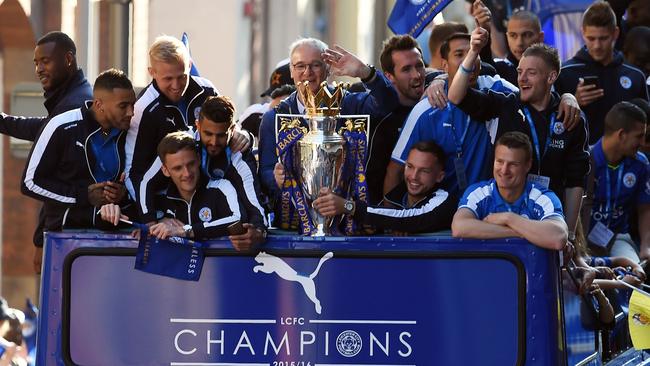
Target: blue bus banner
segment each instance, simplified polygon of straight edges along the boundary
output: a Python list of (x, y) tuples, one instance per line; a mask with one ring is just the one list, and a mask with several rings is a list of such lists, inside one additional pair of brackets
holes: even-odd
[[(39, 338), (39, 365), (206, 365), (270, 365), (274, 366), (331, 365), (523, 365), (533, 357), (547, 365), (558, 365), (558, 324), (551, 321), (557, 311), (558, 288), (524, 270), (534, 256), (537, 270), (553, 268), (556, 264), (555, 254), (518, 240), (497, 243), (466, 240), (461, 247), (451, 239), (429, 238), (385, 238), (385, 243), (375, 240), (370, 246), (367, 239), (315, 240), (297, 237), (273, 237), (260, 253), (242, 254), (229, 249), (226, 241), (209, 243), (200, 281), (190, 282), (133, 270), (136, 242), (120, 235), (70, 234), (48, 235), (42, 299), (43, 306), (52, 310), (41, 318)], [(548, 329), (550, 337), (527, 337), (531, 327)], [(47, 263), (64, 263), (60, 268)]]

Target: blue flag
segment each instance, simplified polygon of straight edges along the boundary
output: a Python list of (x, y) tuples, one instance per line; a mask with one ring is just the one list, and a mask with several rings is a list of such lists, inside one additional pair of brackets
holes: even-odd
[(414, 37), (418, 37), (424, 28), (432, 21), (435, 16), (449, 4), (452, 0), (397, 0), (387, 21), (388, 27), (396, 34), (408, 34)]
[(182, 43), (186, 46), (190, 55), (191, 66), (190, 71), (190, 75), (196, 76), (200, 76), (198, 70), (195, 65), (195, 63), (192, 58), (191, 55), (189, 43), (189, 39), (188, 34), (184, 32), (181, 38)]
[(134, 225), (140, 229), (140, 236), (139, 243), (136, 255), (135, 269), (154, 274), (190, 281), (198, 281), (201, 273), (204, 260), (203, 244), (183, 238), (177, 237), (171, 237), (167, 240), (148, 236), (148, 226), (134, 223)]
[(561, 14), (577, 12), (582, 14), (593, 2), (593, 0), (545, 0), (543, 1), (535, 1), (531, 2), (528, 10), (537, 14), (542, 24), (543, 24), (551, 17)]

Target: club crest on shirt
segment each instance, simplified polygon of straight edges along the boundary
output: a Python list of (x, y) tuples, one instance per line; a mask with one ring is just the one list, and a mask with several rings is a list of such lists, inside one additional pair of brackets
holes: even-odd
[(199, 213), (199, 217), (202, 222), (207, 222), (211, 221), (212, 217), (212, 216), (210, 208), (206, 207), (204, 207), (200, 209)]
[(201, 112), (201, 107), (199, 106), (194, 109), (194, 116), (195, 120), (199, 120), (200, 110)]
[(563, 122), (555, 122), (553, 126), (553, 132), (557, 135), (561, 135), (565, 130)]
[(623, 178), (623, 183), (627, 188), (631, 188), (635, 185), (636, 181), (636, 177), (634, 173), (630, 172), (629, 172), (625, 174)]
[(624, 89), (628, 89), (632, 86), (632, 82), (630, 78), (626, 76), (621, 76), (619, 79), (620, 84)]

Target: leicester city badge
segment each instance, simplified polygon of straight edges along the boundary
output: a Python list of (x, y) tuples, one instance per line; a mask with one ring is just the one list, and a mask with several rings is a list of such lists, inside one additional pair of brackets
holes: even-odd
[(629, 89), (632, 85), (631, 79), (629, 77), (625, 76), (621, 76), (619, 80), (621, 86), (625, 89)]
[(635, 185), (636, 181), (636, 177), (634, 173), (630, 172), (629, 172), (624, 175), (623, 180), (624, 185), (628, 188), (632, 188)]
[(553, 130), (554, 134), (559, 135), (561, 135), (565, 130), (563, 122), (555, 122), (553, 125)]
[(359, 334), (352, 330), (346, 330), (339, 334), (336, 340), (336, 346), (338, 351), (342, 356), (347, 357), (353, 357), (357, 355), (361, 350), (362, 346), (362, 340)]
[(206, 207), (204, 207), (200, 209), (199, 213), (199, 217), (202, 222), (207, 222), (211, 221), (212, 217), (212, 216), (210, 208)]
[(199, 120), (200, 110), (201, 112), (201, 107), (196, 107), (194, 110), (194, 116), (195, 120)]

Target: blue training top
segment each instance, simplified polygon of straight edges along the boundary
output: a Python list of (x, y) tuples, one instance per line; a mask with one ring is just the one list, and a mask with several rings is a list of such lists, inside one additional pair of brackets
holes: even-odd
[(595, 169), (594, 174), (594, 200), (591, 214), (590, 231), (598, 220), (615, 233), (629, 233), (629, 213), (640, 204), (650, 203), (650, 165), (646, 156), (637, 151), (635, 158), (626, 158), (615, 167), (609, 166), (602, 148), (602, 140), (600, 138), (592, 148)]
[[(426, 98), (416, 105), (405, 122), (398, 140), (392, 152), (391, 159), (403, 165), (406, 161), (411, 148), (415, 144), (420, 141), (432, 140), (442, 147), (446, 155), (445, 177), (441, 185), (451, 193), (458, 195), (462, 194), (459, 188), (453, 159), (460, 156), (465, 167), (467, 181), (469, 185), (491, 177), (491, 172), (485, 163), (491, 160), (491, 145), (490, 138), (485, 122), (472, 119), (455, 105), (448, 103), (446, 108), (441, 110), (431, 106)], [(516, 92), (518, 88), (499, 77), (479, 76), (478, 85), (481, 89), (487, 89), (505, 93)]]
[(477, 183), (471, 186), (466, 190), (459, 203), (459, 208), (467, 208), (473, 212), (477, 219), (482, 220), (490, 214), (504, 212), (512, 212), (532, 220), (536, 220), (540, 221), (548, 218), (555, 217), (564, 218), (561, 204), (559, 198), (550, 190), (538, 186), (530, 182), (527, 182), (523, 193), (515, 202), (511, 204), (505, 201), (501, 196), (499, 192), (494, 179)]

